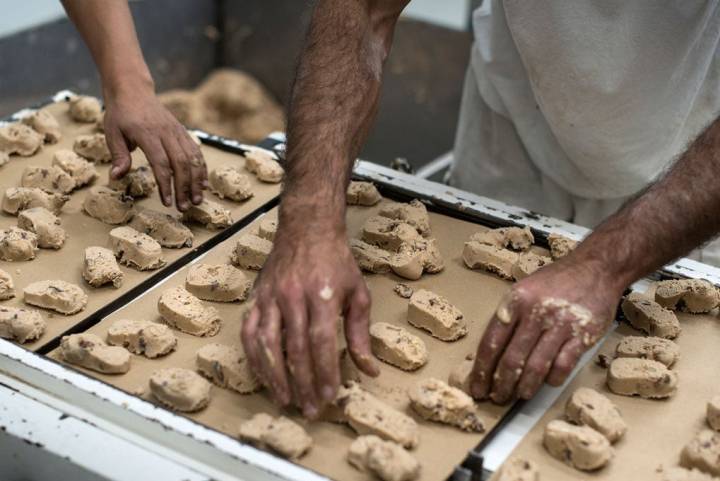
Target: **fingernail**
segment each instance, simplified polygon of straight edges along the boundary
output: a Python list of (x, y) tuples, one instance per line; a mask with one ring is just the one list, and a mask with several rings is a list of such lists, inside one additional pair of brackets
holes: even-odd
[(316, 407), (311, 403), (306, 403), (303, 409), (303, 412), (305, 417), (310, 419), (314, 419), (318, 416), (318, 411)]
[(181, 202), (179, 205), (179, 209), (182, 211), (186, 211), (189, 207), (187, 203), (188, 202)]
[(167, 196), (163, 198), (163, 202), (166, 207), (169, 207), (171, 204), (171, 198), (168, 196)]
[(203, 188), (206, 189), (210, 186), (209, 185), (208, 180), (203, 180), (202, 183)]
[(322, 395), (323, 399), (329, 402), (330, 402), (334, 401), (335, 395), (334, 390), (331, 386), (327, 385), (322, 388)]

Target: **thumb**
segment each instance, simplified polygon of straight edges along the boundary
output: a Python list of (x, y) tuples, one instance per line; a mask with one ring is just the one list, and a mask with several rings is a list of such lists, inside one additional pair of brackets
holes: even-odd
[(106, 138), (109, 150), (112, 157), (112, 167), (110, 172), (111, 178), (116, 180), (121, 178), (126, 175), (132, 165), (132, 161), (128, 147), (122, 132), (116, 128), (106, 132)]

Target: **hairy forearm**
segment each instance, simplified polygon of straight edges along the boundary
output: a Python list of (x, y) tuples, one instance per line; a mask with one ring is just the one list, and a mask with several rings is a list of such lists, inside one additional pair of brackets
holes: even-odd
[(720, 171), (720, 120), (716, 120), (696, 139), (665, 176), (603, 223), (581, 244), (571, 258), (596, 264), (620, 289), (676, 258), (681, 257), (708, 240), (720, 231), (720, 216), (716, 215), (720, 207), (720, 185), (717, 181), (717, 176)]

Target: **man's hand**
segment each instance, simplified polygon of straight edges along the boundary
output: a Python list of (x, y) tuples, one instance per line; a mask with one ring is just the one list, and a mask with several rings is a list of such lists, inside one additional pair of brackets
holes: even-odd
[(545, 381), (554, 386), (559, 386), (565, 381), (582, 354), (602, 337), (613, 319), (622, 290), (612, 279), (606, 278), (599, 265), (590, 262), (578, 263), (567, 258), (546, 267), (515, 284), (500, 304), (479, 345), (472, 375), (471, 390), (474, 398), (483, 399), (488, 398), (497, 403), (506, 403), (516, 395), (524, 399), (531, 399)]
[(207, 172), (202, 153), (184, 128), (159, 101), (151, 88), (144, 87), (121, 90), (105, 94), (105, 132), (112, 159), (111, 176), (116, 179), (123, 177), (129, 170), (132, 162), (130, 152), (137, 146), (144, 152), (157, 180), (162, 201), (167, 207), (172, 204), (172, 184), (174, 184), (176, 206), (181, 211), (188, 210), (191, 202), (196, 205), (203, 201), (203, 190), (207, 185)]
[(356, 365), (366, 374), (376, 376), (378, 371), (372, 360), (369, 335), (370, 296), (367, 287), (350, 251), (345, 234), (328, 229), (318, 230), (306, 228), (301, 232), (290, 226), (286, 226), (278, 232), (273, 250), (256, 282), (254, 290), (254, 304), (244, 321), (241, 334), (243, 344), (253, 371), (258, 374), (276, 401), (284, 407), (294, 401), (306, 417), (315, 418), (324, 404), (334, 400), (340, 383), (340, 372), (338, 344), (338, 324), (342, 314), (349, 353)]

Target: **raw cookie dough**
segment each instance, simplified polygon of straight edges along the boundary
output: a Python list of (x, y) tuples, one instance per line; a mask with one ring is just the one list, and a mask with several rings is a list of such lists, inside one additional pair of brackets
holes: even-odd
[(244, 234), (237, 241), (231, 257), (232, 263), (245, 269), (260, 270), (263, 266), (269, 255), (274, 245), (269, 241), (253, 234)]
[(398, 283), (393, 288), (394, 292), (399, 296), (403, 298), (408, 299), (412, 297), (414, 291), (412, 287), (402, 283)]
[(246, 159), (245, 166), (247, 170), (255, 174), (259, 181), (270, 183), (277, 183), (281, 181), (284, 175), (284, 170), (280, 164), (267, 153), (259, 150), (251, 150), (244, 154)]
[(579, 470), (588, 471), (593, 471), (606, 466), (615, 454), (607, 438), (588, 426), (576, 426), (561, 420), (553, 420), (546, 425), (543, 438), (543, 444), (547, 451), (554, 457)]
[(107, 163), (111, 162), (112, 156), (108, 147), (105, 135), (102, 133), (94, 133), (96, 134), (81, 135), (76, 138), (73, 145), (74, 152), (87, 159), (94, 162)]
[(552, 263), (552, 259), (546, 256), (539, 255), (533, 252), (523, 252), (519, 257), (517, 261), (512, 267), (511, 272), (513, 279), (517, 281), (527, 277), (546, 265)]
[(139, 198), (148, 197), (154, 190), (157, 186), (154, 175), (150, 167), (146, 165), (141, 165), (136, 168), (131, 169), (126, 175), (119, 179), (111, 179), (108, 184), (109, 189), (120, 191), (133, 198)]
[(502, 465), (498, 473), (496, 481), (540, 481), (540, 475), (538, 466), (535, 463), (528, 460), (516, 457), (508, 460)]
[(718, 478), (693, 468), (694, 469), (688, 469), (680, 467), (671, 467), (663, 470), (661, 481), (717, 481)]
[(24, 288), (24, 302), (27, 304), (55, 311), (65, 315), (71, 315), (81, 311), (86, 307), (88, 299), (87, 294), (77, 285), (60, 280), (46, 280), (34, 282), (28, 285)]
[(183, 215), (183, 220), (185, 221), (198, 223), (204, 225), (207, 229), (217, 230), (224, 229), (232, 225), (233, 221), (232, 216), (230, 211), (219, 204), (205, 198), (200, 205), (192, 205)]
[(142, 355), (151, 359), (168, 354), (174, 350), (177, 344), (177, 338), (168, 326), (154, 322), (142, 320), (117, 320), (108, 328), (107, 335), (107, 344), (113, 345), (122, 346), (135, 354)]
[(547, 238), (548, 244), (550, 248), (552, 260), (555, 260), (564, 257), (577, 247), (578, 242), (560, 234), (550, 233)]
[(349, 205), (372, 206), (378, 203), (382, 198), (378, 190), (372, 182), (358, 181), (351, 181), (346, 192), (346, 203)]
[(379, 215), (386, 217), (403, 221), (411, 225), (417, 229), (419, 233), (425, 236), (430, 235), (430, 225), (428, 213), (424, 204), (417, 199), (413, 199), (410, 203), (391, 202), (383, 206), (379, 211)]
[(667, 398), (675, 394), (677, 388), (678, 376), (675, 372), (670, 370), (663, 364), (657, 361), (635, 358), (617, 358), (611, 362), (607, 372), (607, 385), (610, 390), (617, 394), (631, 396), (637, 395), (644, 398), (653, 399)]
[(93, 334), (81, 333), (61, 337), (60, 352), (66, 362), (105, 374), (124, 374), (130, 370), (130, 352), (123, 347), (107, 345), (100, 337)]
[(660, 362), (670, 368), (678, 359), (680, 354), (678, 345), (672, 341), (657, 337), (627, 336), (622, 339), (616, 347), (615, 357), (628, 357), (648, 359)]
[(692, 313), (707, 313), (720, 304), (720, 291), (709, 282), (703, 279), (685, 279), (681, 280), (667, 280), (656, 283), (655, 297), (655, 301), (662, 306), (669, 309), (678, 310), (678, 309)]
[(373, 435), (360, 436), (353, 441), (348, 450), (347, 459), (350, 464), (362, 472), (370, 472), (383, 481), (413, 481), (419, 477), (421, 467), (419, 462), (408, 452), (397, 444), (390, 441), (385, 441)]
[(707, 421), (710, 427), (716, 431), (720, 431), (720, 396), (716, 395), (708, 401), (706, 408), (706, 415)]
[(472, 370), (473, 370), (475, 358), (475, 354), (472, 353), (467, 355), (463, 361), (456, 365), (450, 373), (448, 379), (448, 384), (453, 387), (460, 389), (467, 394), (471, 395), (470, 386)]
[(116, 191), (104, 186), (97, 186), (92, 188), (88, 191), (83, 203), (83, 209), (89, 215), (107, 224), (114, 225), (125, 224), (131, 219), (134, 213), (134, 204), (133, 199), (121, 192)]
[(9, 155), (7, 152), (0, 150), (0, 167), (8, 163), (10, 159)]
[(19, 343), (24, 343), (38, 339), (45, 332), (46, 322), (38, 311), (29, 309), (0, 306), (0, 338), (13, 340)]
[(60, 126), (56, 118), (51, 114), (45, 110), (39, 110), (21, 119), (22, 123), (28, 126), (43, 136), (44, 141), (51, 144), (57, 143), (62, 137)]
[(209, 175), (209, 185), (212, 192), (222, 199), (227, 198), (234, 201), (244, 201), (253, 196), (252, 187), (250, 180), (241, 170), (239, 166), (223, 166), (211, 171)]
[(21, 187), (30, 188), (38, 188), (48, 193), (67, 194), (73, 191), (76, 186), (75, 182), (69, 174), (57, 166), (45, 167), (29, 166), (22, 172), (21, 183)]
[(278, 226), (278, 220), (274, 218), (268, 216), (264, 216), (261, 220), (259, 224), (258, 231), (258, 236), (273, 242), (277, 232)]
[(370, 434), (378, 436), (383, 439), (395, 442), (407, 448), (415, 448), (419, 442), (419, 429), (417, 424), (412, 418), (400, 411), (395, 409), (365, 390), (356, 383), (352, 382), (346, 387), (341, 387), (336, 398), (335, 404), (339, 409), (338, 420), (349, 425), (359, 435), (365, 435)]
[(622, 301), (621, 308), (625, 317), (633, 327), (650, 335), (667, 339), (673, 339), (677, 337), (681, 330), (680, 324), (674, 312), (663, 307), (648, 297), (636, 292), (632, 292)]
[(16, 154), (22, 156), (28, 157), (33, 155), (40, 150), (43, 144), (44, 136), (26, 125), (19, 123), (12, 123), (0, 128), (0, 150), (10, 155)]
[(458, 427), (463, 430), (484, 433), (485, 429), (483, 421), (479, 417), (476, 405), (471, 397), (460, 389), (453, 387), (438, 379), (428, 378), (419, 382), (408, 391), (411, 406), (422, 418), (433, 421)]
[(95, 165), (88, 161), (74, 152), (66, 149), (61, 149), (56, 151), (53, 157), (52, 165), (58, 167), (64, 171), (72, 178), (75, 183), (75, 188), (79, 188), (91, 183), (98, 175)]
[(239, 432), (240, 439), (264, 449), (270, 449), (286, 458), (297, 459), (306, 454), (311, 448), (313, 441), (302, 426), (283, 416), (275, 418), (263, 413), (258, 413), (240, 425)]
[(534, 243), (534, 237), (530, 228), (526, 226), (525, 228), (517, 227), (506, 227), (483, 231), (475, 233), (470, 237), (470, 241), (473, 241), (499, 248), (506, 248), (522, 252), (528, 251)]
[(391, 258), (394, 254), (367, 243), (361, 240), (352, 238), (349, 242), (352, 254), (358, 265), (362, 270), (374, 273), (388, 273), (391, 269)]
[(162, 256), (162, 249), (159, 243), (149, 236), (141, 233), (132, 228), (127, 226), (114, 228), (110, 232), (110, 245), (115, 255), (122, 264), (141, 270), (151, 270), (163, 267), (166, 263)]
[(185, 286), (188, 291), (202, 300), (220, 302), (233, 302), (246, 300), (250, 291), (252, 284), (241, 270), (227, 264), (195, 264), (190, 267), (186, 278)]
[(480, 269), (497, 274), (500, 277), (509, 280), (513, 280), (513, 270), (515, 265), (519, 259), (518, 253), (505, 249), (471, 240), (465, 243), (462, 256), (467, 267), (471, 269)]
[(19, 228), (37, 234), (37, 243), (40, 248), (59, 249), (63, 246), (67, 236), (65, 230), (60, 225), (60, 219), (44, 207), (34, 207), (19, 212), (17, 223)]
[(168, 325), (188, 334), (199, 336), (214, 336), (219, 331), (221, 320), (218, 312), (213, 306), (207, 306), (183, 287), (175, 287), (163, 292), (158, 301), (158, 309), (159, 313)]
[(0, 270), (0, 300), (6, 300), (15, 297), (15, 290), (13, 280), (9, 273), (1, 269)]
[(83, 277), (91, 287), (100, 287), (106, 284), (113, 284), (114, 288), (119, 288), (122, 284), (124, 276), (118, 265), (115, 255), (111, 250), (103, 247), (92, 246), (86, 248), (84, 252), (83, 267)]
[(681, 454), (680, 464), (687, 468), (695, 468), (699, 470), (715, 476), (720, 476), (720, 434), (708, 429), (703, 429), (685, 446)]
[(34, 260), (38, 247), (37, 235), (26, 230), (13, 226), (0, 230), (0, 260), (13, 262), (22, 261)]
[(593, 389), (580, 386), (568, 400), (565, 407), (565, 414), (568, 420), (575, 424), (588, 426), (601, 433), (613, 444), (621, 439), (627, 430), (627, 426), (617, 406), (607, 397)]
[(385, 322), (376, 322), (371, 325), (369, 330), (371, 341), (372, 352), (378, 358), (401, 369), (408, 371), (413, 371), (418, 369), (427, 363), (428, 359), (428, 353), (425, 344), (421, 339), (402, 328)]
[(2, 203), (2, 208), (4, 212), (12, 215), (16, 215), (23, 210), (34, 207), (44, 207), (52, 212), (56, 215), (60, 214), (62, 208), (69, 199), (69, 196), (55, 193), (48, 193), (38, 188), (16, 187), (11, 187), (5, 191)]
[(158, 370), (153, 372), (149, 380), (150, 391), (160, 403), (174, 410), (182, 412), (196, 412), (206, 407), (210, 399), (211, 384), (196, 372), (182, 368), (172, 367)]
[(76, 96), (69, 100), (69, 113), (71, 118), (77, 122), (88, 123), (93, 123), (98, 121), (102, 115), (102, 107), (100, 102), (97, 98), (90, 96)]
[(196, 353), (196, 365), (199, 372), (218, 386), (224, 388), (229, 388), (242, 394), (249, 394), (261, 390), (261, 384), (252, 372), (244, 352), (241, 348), (214, 343), (203, 346)]
[(192, 247), (194, 236), (191, 230), (176, 218), (171, 215), (148, 209), (144, 209), (134, 215), (129, 226), (144, 234), (148, 235), (157, 241), (162, 247), (173, 248)]
[(381, 216), (371, 216), (365, 222), (362, 229), (362, 240), (368, 243), (389, 251), (397, 252), (403, 244), (410, 242), (421, 237), (417, 230), (411, 225), (405, 222)]
[(453, 341), (467, 335), (467, 327), (462, 313), (445, 298), (423, 288), (414, 292), (409, 301), (407, 319), (409, 324), (428, 331), (433, 336), (444, 341)]

